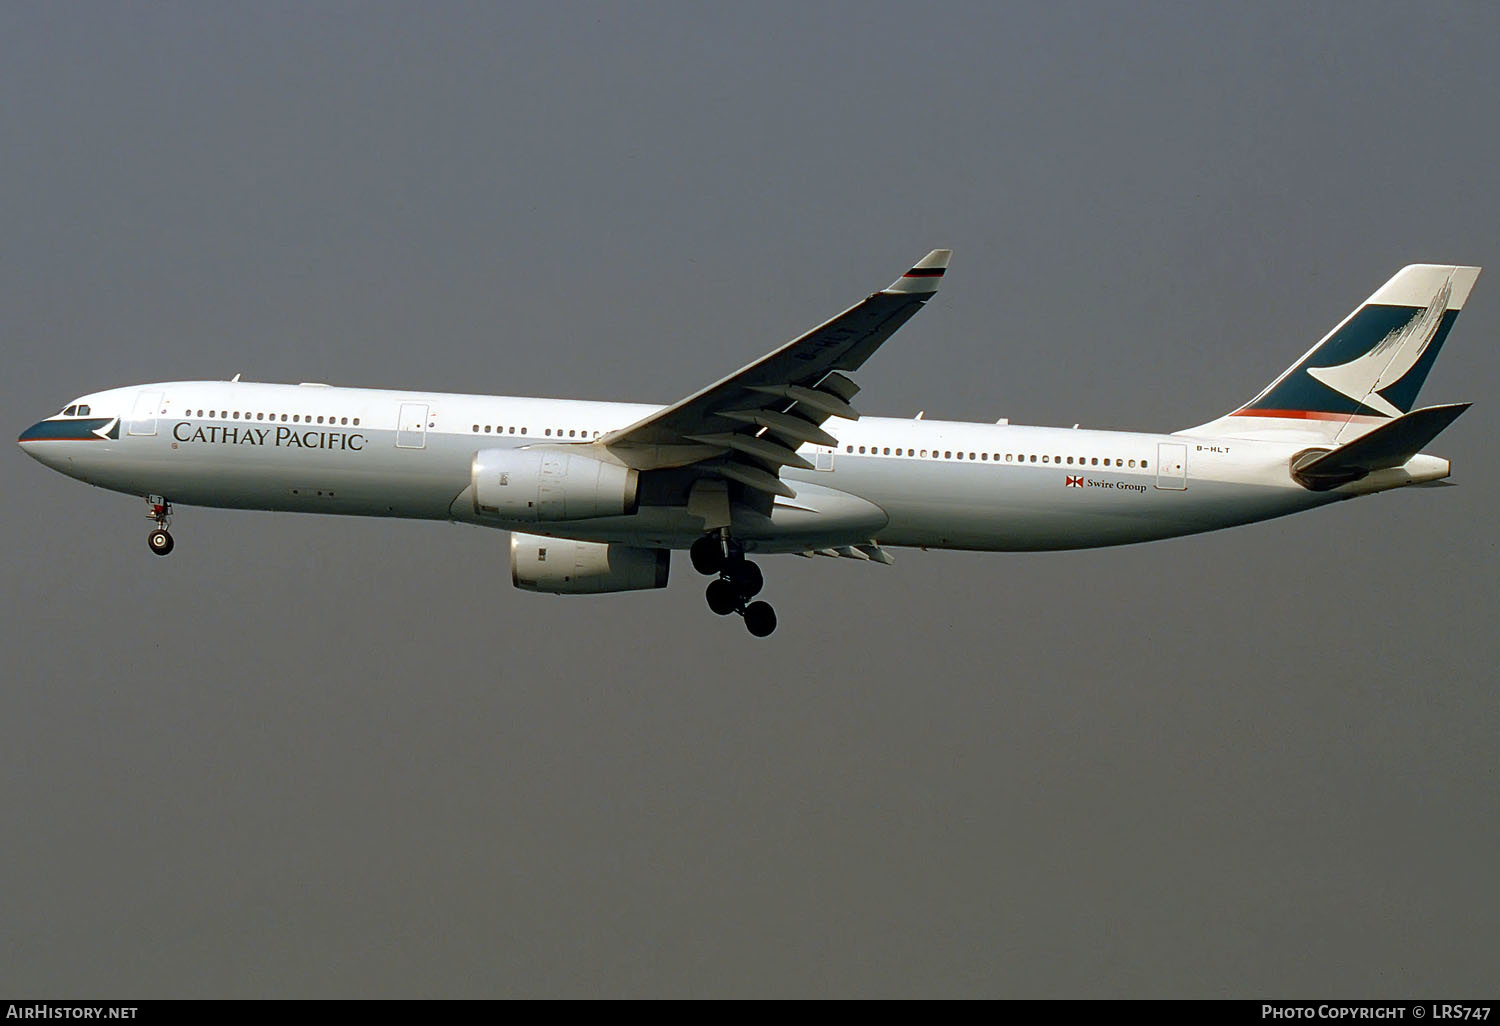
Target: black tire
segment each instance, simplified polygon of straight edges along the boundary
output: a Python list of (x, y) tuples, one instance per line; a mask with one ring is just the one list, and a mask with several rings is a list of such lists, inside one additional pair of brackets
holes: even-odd
[(719, 573), (724, 563), (722, 549), (718, 538), (710, 535), (705, 535), (694, 542), (690, 548), (690, 560), (695, 570), (705, 576)]
[(763, 601), (759, 601), (750, 604), (744, 611), (744, 618), (747, 629), (755, 637), (766, 637), (773, 633), (777, 625), (777, 619), (773, 609), (769, 604)]
[(174, 546), (174, 541), (169, 532), (163, 529), (159, 529), (151, 532), (148, 536), (148, 545), (153, 553), (160, 556), (164, 556), (170, 553)]
[(737, 610), (741, 603), (741, 598), (731, 583), (722, 579), (717, 579), (709, 583), (706, 590), (706, 599), (711, 610), (718, 615), (727, 615)]
[(762, 573), (757, 565), (741, 559), (739, 562), (731, 565), (727, 572), (730, 580), (743, 598), (750, 599), (759, 593), (764, 588), (764, 579)]

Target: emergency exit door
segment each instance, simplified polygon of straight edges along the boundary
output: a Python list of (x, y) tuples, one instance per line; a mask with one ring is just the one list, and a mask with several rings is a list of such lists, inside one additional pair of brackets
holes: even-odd
[(1187, 489), (1186, 464), (1186, 446), (1182, 444), (1174, 444), (1160, 443), (1158, 449), (1156, 487), (1160, 489), (1173, 490), (1183, 490)]
[(425, 448), (425, 439), (428, 422), (428, 404), (420, 403), (403, 403), (400, 407), (396, 443), (396, 447), (418, 449)]
[(143, 391), (138, 394), (132, 413), (128, 434), (138, 436), (154, 436), (157, 432), (157, 419), (164, 393), (157, 391)]

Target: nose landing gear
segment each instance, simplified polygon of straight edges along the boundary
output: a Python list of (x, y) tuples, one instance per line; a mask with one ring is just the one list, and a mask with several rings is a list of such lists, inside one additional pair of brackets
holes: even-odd
[(705, 535), (690, 547), (690, 560), (699, 574), (719, 576), (706, 587), (706, 599), (711, 610), (721, 616), (736, 612), (743, 617), (747, 629), (754, 637), (766, 637), (775, 631), (777, 621), (774, 609), (765, 601), (749, 601), (761, 591), (764, 585), (763, 575), (757, 565), (746, 560), (741, 546), (729, 539), (726, 535)]
[(148, 544), (152, 552), (159, 556), (165, 556), (173, 550), (174, 542), (171, 533), (167, 530), (172, 514), (172, 505), (162, 496), (148, 496), (146, 500), (148, 506), (147, 517), (156, 523), (156, 528), (148, 534)]

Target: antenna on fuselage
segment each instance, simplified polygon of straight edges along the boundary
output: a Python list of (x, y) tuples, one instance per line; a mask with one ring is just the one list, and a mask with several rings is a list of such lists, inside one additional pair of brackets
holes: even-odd
[(239, 382), (241, 377), (241, 373), (237, 372), (230, 380), (232, 382)]

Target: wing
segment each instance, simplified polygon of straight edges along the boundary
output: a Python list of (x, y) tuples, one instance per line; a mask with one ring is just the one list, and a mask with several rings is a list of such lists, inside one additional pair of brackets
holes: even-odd
[(686, 466), (735, 482), (763, 495), (796, 495), (779, 477), (781, 467), (813, 468), (795, 449), (805, 443), (834, 447), (838, 440), (821, 427), (831, 417), (855, 420), (860, 415), (848, 404), (859, 388), (844, 372), (856, 370), (935, 293), (951, 257), (951, 250), (934, 250), (888, 287), (872, 295), (832, 319), (729, 376), (633, 424), (604, 436), (593, 444), (604, 446), (618, 459), (641, 471)]

